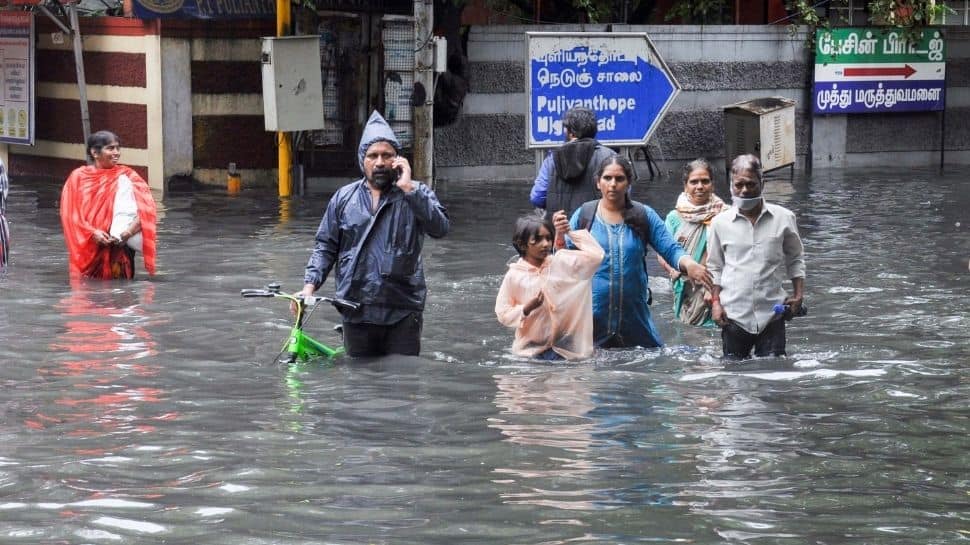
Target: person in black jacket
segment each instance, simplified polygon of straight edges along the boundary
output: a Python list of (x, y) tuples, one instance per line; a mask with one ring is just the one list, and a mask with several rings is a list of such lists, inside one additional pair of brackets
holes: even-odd
[(563, 119), (563, 126), (566, 137), (566, 143), (546, 156), (541, 166), (530, 195), (530, 200), (535, 207), (545, 209), (547, 217), (560, 210), (564, 211), (568, 218), (581, 205), (585, 202), (597, 199), (595, 174), (600, 165), (607, 159), (616, 154), (613, 150), (600, 144), (595, 138), (597, 131), (597, 120), (594, 111), (583, 107), (574, 107), (566, 112)]
[(419, 355), (422, 317), (427, 292), (421, 256), (425, 234), (438, 239), (448, 233), (450, 225), (446, 211), (428, 185), (411, 179), (411, 168), (407, 159), (399, 155), (400, 144), (383, 117), (375, 110), (365, 126), (358, 151), (359, 163), (364, 177), (339, 189), (331, 199), (316, 234), (316, 243), (305, 270), (303, 296), (312, 295), (322, 285), (331, 269), (335, 267), (336, 297), (360, 304), (357, 310), (341, 308), (346, 353), (353, 357), (379, 356), (389, 354)]

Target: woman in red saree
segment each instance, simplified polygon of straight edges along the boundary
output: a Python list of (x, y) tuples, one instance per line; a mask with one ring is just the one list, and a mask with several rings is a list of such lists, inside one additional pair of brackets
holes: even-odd
[(131, 168), (118, 164), (120, 156), (120, 144), (117, 136), (109, 131), (99, 131), (89, 137), (86, 148), (91, 164), (77, 168), (69, 176), (62, 191), (60, 209), (65, 241), (69, 256), (70, 275), (101, 279), (133, 278), (135, 248), (142, 250), (145, 270), (150, 274), (155, 273), (156, 239), (156, 208), (148, 184)]

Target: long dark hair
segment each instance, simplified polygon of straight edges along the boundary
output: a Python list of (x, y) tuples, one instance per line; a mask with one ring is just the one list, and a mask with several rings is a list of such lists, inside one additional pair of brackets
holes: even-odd
[(86, 143), (87, 157), (87, 162), (92, 165), (94, 162), (92, 151), (100, 152), (104, 146), (111, 144), (113, 142), (117, 142), (120, 146), (120, 140), (117, 135), (110, 131), (105, 130), (101, 130), (94, 133), (89, 136)]
[(524, 216), (519, 217), (516, 222), (512, 240), (513, 246), (522, 258), (525, 256), (529, 243), (538, 237), (541, 227), (546, 227), (551, 236), (555, 234), (555, 229), (551, 218), (545, 218), (536, 214), (529, 214)]
[[(646, 214), (636, 214), (633, 202), (630, 197), (629, 192), (624, 194), (625, 203), (622, 214), (623, 220), (643, 242), (644, 246), (648, 245), (650, 241), (644, 238), (644, 234), (649, 232), (649, 227), (646, 223)], [(619, 155), (613, 155), (602, 162), (596, 172), (596, 179), (598, 183), (606, 167), (614, 164), (619, 165), (623, 170), (625, 175), (629, 181), (631, 188), (636, 179), (636, 174), (632, 164), (626, 157)]]

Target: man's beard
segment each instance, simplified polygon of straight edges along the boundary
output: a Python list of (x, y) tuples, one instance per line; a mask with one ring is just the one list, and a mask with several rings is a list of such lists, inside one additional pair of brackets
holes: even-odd
[(371, 184), (377, 189), (383, 192), (388, 190), (394, 183), (397, 177), (392, 169), (375, 169), (372, 173), (371, 180)]

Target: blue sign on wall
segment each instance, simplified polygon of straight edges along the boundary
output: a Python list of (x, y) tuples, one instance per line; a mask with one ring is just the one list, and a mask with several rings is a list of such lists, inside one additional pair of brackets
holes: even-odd
[(266, 19), (275, 18), (276, 5), (275, 0), (135, 0), (132, 4), (135, 17), (143, 19), (173, 18), (188, 19)]
[(646, 35), (641, 33), (551, 33), (529, 32), (528, 36), (529, 64), (528, 90), (530, 103), (526, 143), (531, 149), (561, 145), (564, 139), (562, 117), (568, 109), (579, 106), (586, 107), (596, 112), (598, 123), (597, 140), (608, 145), (642, 145), (649, 139), (680, 89), (678, 84)]

